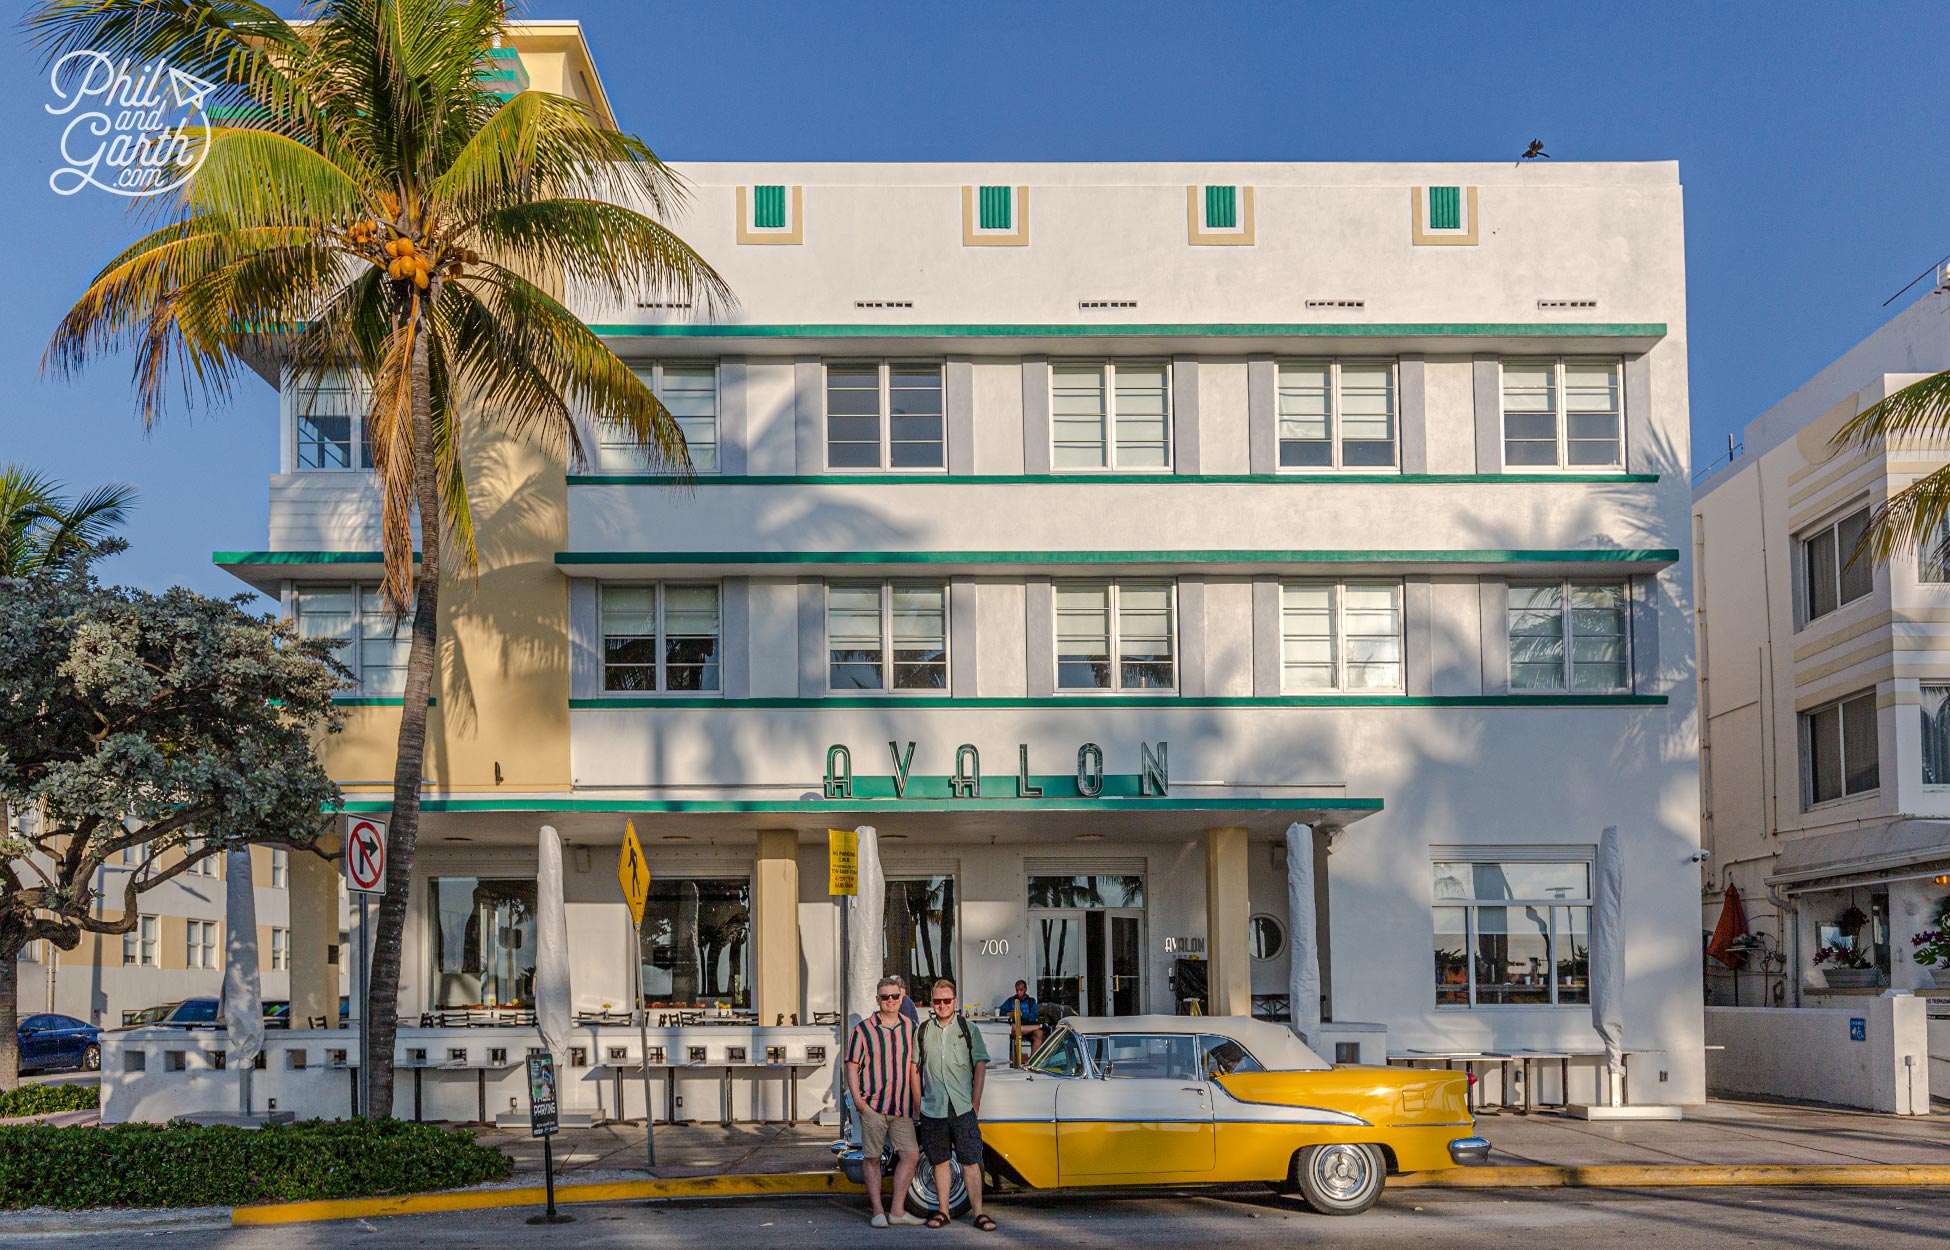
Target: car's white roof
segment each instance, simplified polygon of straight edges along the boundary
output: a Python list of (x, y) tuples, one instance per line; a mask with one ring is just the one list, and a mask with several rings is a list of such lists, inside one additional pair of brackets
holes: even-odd
[(1331, 1067), (1284, 1025), (1242, 1016), (1137, 1015), (1110, 1017), (1067, 1016), (1061, 1023), (1082, 1034), (1131, 1034), (1135, 1033), (1204, 1034), (1224, 1036), (1239, 1042), (1269, 1071), (1305, 1071), (1326, 1070)]

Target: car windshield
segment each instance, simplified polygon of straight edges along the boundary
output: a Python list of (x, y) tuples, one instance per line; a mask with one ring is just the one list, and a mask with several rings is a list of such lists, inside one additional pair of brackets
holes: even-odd
[(1238, 1073), (1264, 1072), (1263, 1066), (1238, 1042), (1230, 1038), (1207, 1035), (1200, 1039), (1207, 1076), (1220, 1076)]
[(200, 1000), (190, 1000), (184, 1003), (174, 1017), (179, 1022), (197, 1023), (212, 1022), (217, 1018), (217, 1004), (215, 1000), (204, 999)]
[(148, 1008), (136, 1013), (131, 1020), (131, 1024), (136, 1025), (152, 1023), (167, 1019), (173, 1007), (167, 1005)]
[(1026, 1069), (1052, 1076), (1074, 1077), (1083, 1075), (1085, 1071), (1082, 1052), (1075, 1034), (1067, 1028), (1058, 1028), (1025, 1064)]

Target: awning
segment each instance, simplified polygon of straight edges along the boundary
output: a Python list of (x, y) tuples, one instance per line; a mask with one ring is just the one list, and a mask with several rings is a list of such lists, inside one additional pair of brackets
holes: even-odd
[(1950, 872), (1950, 820), (1906, 819), (1785, 842), (1776, 857), (1774, 872), (1766, 879), (1769, 885), (1785, 885), (1792, 891), (1848, 886), (1921, 875), (1932, 870)]

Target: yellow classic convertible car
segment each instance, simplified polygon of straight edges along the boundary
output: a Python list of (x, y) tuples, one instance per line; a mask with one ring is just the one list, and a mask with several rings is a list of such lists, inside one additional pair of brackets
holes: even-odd
[[(1463, 1073), (1326, 1063), (1283, 1025), (1238, 1017), (1133, 1016), (1065, 1019), (1020, 1069), (990, 1065), (979, 1113), (989, 1175), (1005, 1184), (1038, 1188), (1265, 1183), (1326, 1215), (1363, 1212), (1379, 1198), (1388, 1175), (1485, 1162), (1490, 1143), (1475, 1135)], [(925, 1215), (936, 1203), (931, 1169), (922, 1167), (908, 1195), (910, 1209)], [(858, 1147), (841, 1154), (842, 1167), (853, 1180), (860, 1180)], [(950, 1204), (958, 1213), (966, 1200), (955, 1191)]]

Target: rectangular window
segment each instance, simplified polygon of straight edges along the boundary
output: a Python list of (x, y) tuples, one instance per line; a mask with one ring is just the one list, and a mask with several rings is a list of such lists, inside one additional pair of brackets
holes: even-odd
[[(185, 875), (209, 878), (216, 878), (219, 874), (218, 866), (221, 859), (221, 851), (196, 860), (185, 870)], [(186, 858), (202, 853), (209, 843), (206, 839), (194, 835), (185, 839), (184, 852)]]
[(1174, 612), (1173, 589), (1169, 583), (1062, 583), (1055, 586), (1056, 684), (1059, 690), (1090, 691), (1170, 690), (1175, 688)]
[(713, 584), (605, 585), (600, 589), (605, 690), (633, 692), (707, 693), (720, 691), (720, 588)]
[(827, 623), (829, 658), (829, 689), (836, 692), (887, 691), (947, 692), (948, 686), (947, 588), (943, 584), (878, 583), (834, 583), (827, 587)]
[(981, 186), (978, 193), (979, 201), (978, 229), (986, 231), (1009, 232), (1014, 229), (1013, 203), (1015, 188), (1011, 186)]
[(352, 371), (335, 369), (309, 376), (293, 376), (287, 384), (293, 419), (295, 468), (300, 471), (362, 470), (371, 468), (370, 431), (364, 418), (369, 396)]
[(1204, 188), (1204, 228), (1208, 230), (1234, 230), (1238, 228), (1237, 187), (1209, 185)]
[(279, 889), (289, 888), (289, 850), (273, 847), (270, 852), (270, 888)]
[(1590, 866), (1588, 862), (1435, 862), (1433, 919), (1436, 1002), (1438, 1007), (1560, 1006), (1589, 1003), (1590, 907)]
[(536, 950), (537, 885), (535, 879), (484, 879), (448, 876), (431, 881), (434, 1006), (443, 1008), (525, 1006), (533, 1005)]
[(936, 979), (956, 977), (955, 949), (958, 938), (956, 881), (952, 875), (888, 878), (885, 891), (883, 966), (889, 974), (900, 974), (917, 996)]
[(1316, 361), (1282, 363), (1278, 377), (1279, 462), (1281, 469), (1393, 469), (1397, 463), (1395, 368), (1390, 361)]
[(290, 967), (290, 930), (283, 928), (271, 928), (270, 933), (270, 970), (275, 971), (288, 971)]
[(1403, 689), (1402, 588), (1400, 583), (1351, 584), (1299, 583), (1282, 586), (1283, 689), (1289, 692), (1328, 691), (1398, 691)]
[(941, 470), (945, 468), (945, 414), (942, 369), (939, 364), (892, 362), (829, 363), (826, 370), (826, 409), (827, 465), (829, 469)]
[(1066, 362), (1051, 366), (1052, 465), (1056, 471), (1101, 469), (1142, 471), (1169, 469), (1171, 404), (1168, 366), (1163, 362), (1128, 361), (1097, 363)]
[(784, 185), (758, 185), (753, 188), (753, 227), (759, 229), (786, 229), (786, 189)]
[(1514, 583), (1509, 586), (1508, 631), (1510, 654), (1510, 685), (1513, 690), (1567, 690), (1583, 693), (1617, 693), (1630, 688), (1629, 595), (1625, 582), (1583, 583), (1582, 582)]
[(1805, 801), (1810, 806), (1874, 791), (1879, 788), (1877, 711), (1874, 691), (1866, 691), (1801, 715), (1806, 765)]
[(187, 935), (186, 966), (192, 969), (213, 969), (219, 966), (217, 930), (216, 921), (186, 921)]
[(1950, 583), (1950, 518), (1938, 526), (1931, 538), (1920, 545), (1918, 553), (1918, 581), (1925, 583)]
[(1950, 685), (1925, 685), (1920, 687), (1921, 701), (1923, 778), (1924, 785), (1950, 785)]
[(342, 644), (333, 657), (350, 670), (358, 696), (396, 697), (403, 693), (411, 638), (411, 613), (397, 620), (378, 585), (300, 585), (295, 589), (294, 604), (300, 636), (334, 639)]
[(1865, 552), (1857, 559), (1857, 551), (1870, 524), (1870, 510), (1865, 506), (1800, 538), (1804, 625), (1868, 595), (1873, 588), (1873, 561)]
[(690, 878), (652, 876), (638, 940), (646, 1007), (751, 1007), (751, 883), (748, 878)]
[[(683, 434), (693, 470), (701, 474), (718, 473), (718, 378), (716, 364), (661, 363), (633, 366), (634, 373), (649, 386), (670, 413)], [(605, 473), (641, 473), (651, 467), (644, 449), (623, 430), (605, 425), (599, 432), (596, 455), (596, 470)]]
[(157, 967), (158, 963), (159, 920), (152, 916), (139, 916), (135, 928), (123, 935), (123, 964), (129, 966)]
[(1430, 186), (1428, 190), (1428, 228), (1432, 230), (1458, 230), (1462, 228), (1461, 188), (1457, 186)]
[(1562, 358), (1533, 360), (1505, 360), (1502, 364), (1505, 469), (1613, 469), (1622, 467), (1622, 406), (1619, 361), (1598, 359)]

